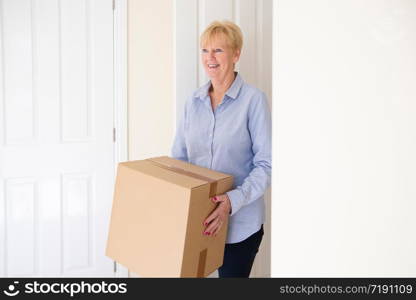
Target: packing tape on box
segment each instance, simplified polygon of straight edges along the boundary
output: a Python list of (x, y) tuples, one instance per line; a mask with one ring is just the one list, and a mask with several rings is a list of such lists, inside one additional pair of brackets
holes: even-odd
[(200, 252), (198, 267), (197, 273), (197, 277), (201, 278), (202, 277), (206, 277), (204, 276), (205, 270), (206, 261), (207, 257), (207, 253), (208, 249), (205, 249)]
[(216, 195), (217, 191), (217, 180), (194, 173), (180, 168), (168, 165), (165, 165), (161, 163), (149, 159), (146, 160), (162, 168), (178, 173), (189, 176), (190, 177), (201, 180), (206, 181), (210, 184), (210, 191), (209, 196), (211, 197)]

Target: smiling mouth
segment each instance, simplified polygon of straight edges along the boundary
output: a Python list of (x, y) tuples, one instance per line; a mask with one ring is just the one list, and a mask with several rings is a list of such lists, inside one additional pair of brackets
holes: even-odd
[(208, 68), (210, 69), (214, 69), (219, 67), (219, 64), (208, 64)]

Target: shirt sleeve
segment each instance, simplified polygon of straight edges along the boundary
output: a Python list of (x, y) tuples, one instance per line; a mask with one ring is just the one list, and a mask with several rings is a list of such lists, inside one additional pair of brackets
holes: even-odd
[(176, 130), (176, 132), (172, 148), (171, 149), (171, 155), (173, 158), (188, 162), (187, 150), (185, 140), (185, 134), (186, 112), (186, 107), (187, 105), (185, 104), (184, 110), (178, 126)]
[(253, 161), (253, 168), (249, 174), (244, 180), (242, 184), (234, 189), (226, 193), (230, 199), (231, 205), (231, 215), (233, 215), (239, 211), (242, 207), (251, 203), (263, 196), (266, 190), (270, 186), (271, 174), (271, 115), (265, 94), (261, 93), (259, 101), (254, 101), (249, 113), (248, 126), (252, 141)]

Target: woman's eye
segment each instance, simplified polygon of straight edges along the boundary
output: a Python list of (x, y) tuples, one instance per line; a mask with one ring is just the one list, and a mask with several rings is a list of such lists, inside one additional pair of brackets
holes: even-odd
[(206, 49), (202, 49), (202, 51), (201, 49), (202, 53), (207, 53), (209, 51)]
[(223, 50), (221, 49), (215, 49), (215, 52), (223, 52)]

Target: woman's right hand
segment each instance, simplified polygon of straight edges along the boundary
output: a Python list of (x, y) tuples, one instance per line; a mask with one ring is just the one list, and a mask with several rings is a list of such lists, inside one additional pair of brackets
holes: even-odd
[(204, 225), (207, 226), (203, 234), (206, 235), (216, 236), (219, 231), (222, 227), (222, 226), (227, 220), (231, 212), (231, 203), (229, 199), (227, 194), (223, 194), (211, 198), (211, 201), (218, 204), (217, 208), (212, 212), (204, 222)]

